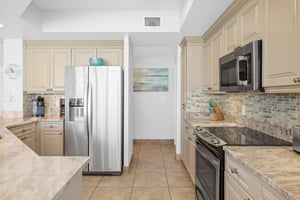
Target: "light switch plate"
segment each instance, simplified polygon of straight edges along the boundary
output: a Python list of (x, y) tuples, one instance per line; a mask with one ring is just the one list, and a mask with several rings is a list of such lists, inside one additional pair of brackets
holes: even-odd
[(242, 105), (242, 110), (241, 108), (242, 113), (240, 113), (244, 116), (246, 116), (246, 105)]

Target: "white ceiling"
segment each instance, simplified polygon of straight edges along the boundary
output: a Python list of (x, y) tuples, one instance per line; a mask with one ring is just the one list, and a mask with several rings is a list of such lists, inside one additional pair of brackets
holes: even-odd
[[(234, 0), (142, 0), (22, 0), (24, 5), (17, 3), (20, 0), (1, 0), (0, 15), (0, 23), (3, 21), (5, 25), (4, 29), (0, 30), (0, 38), (10, 38), (21, 37), (25, 39), (55, 40), (66, 39), (82, 39), (122, 39), (124, 34), (129, 34), (134, 45), (177, 45), (183, 36), (201, 36), (217, 18)], [(123, 25), (121, 29), (112, 33), (111, 31), (103, 32), (98, 30), (84, 31), (80, 25), (75, 32), (67, 30), (67, 31), (60, 30), (57, 24), (61, 23), (62, 26), (70, 27), (70, 23), (64, 21), (71, 16), (62, 14), (72, 11), (85, 11), (92, 9), (101, 12), (101, 10), (116, 12), (116, 10), (123, 10), (129, 13), (156, 13), (177, 13), (180, 18), (180, 22), (173, 22), (178, 24), (177, 31), (160, 30), (155, 32), (150, 29), (145, 31), (131, 31)], [(54, 31), (44, 31), (43, 28), (49, 21), (45, 17), (46, 14), (52, 12), (58, 14), (56, 18), (57, 22), (53, 21)], [(80, 17), (85, 21), (90, 24), (92, 15)], [(116, 16), (113, 23), (120, 23), (117, 18), (122, 19), (122, 16)], [(15, 10), (24, 10), (22, 15)], [(123, 16), (124, 19), (129, 16)], [(5, 21), (4, 19), (10, 19)]]
[(41, 9), (46, 10), (54, 10), (58, 11), (67, 10), (75, 10), (96, 9), (145, 9), (168, 10), (179, 10), (183, 3), (187, 0), (33, 0), (33, 3)]

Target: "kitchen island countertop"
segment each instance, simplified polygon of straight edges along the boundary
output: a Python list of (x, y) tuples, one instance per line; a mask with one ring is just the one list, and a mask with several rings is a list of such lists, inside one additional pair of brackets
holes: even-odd
[(0, 178), (0, 200), (29, 199), (41, 199), (45, 200), (58, 199), (67, 187), (71, 180), (76, 174), (81, 173), (82, 168), (88, 163), (90, 157), (43, 157), (38, 155), (34, 152), (5, 127), (6, 126), (15, 126), (38, 121), (40, 119), (38, 118), (5, 119), (0, 122)]
[(287, 199), (290, 200), (300, 200), (300, 154), (293, 151), (291, 146), (275, 146), (271, 147), (261, 146), (223, 146), (224, 150), (231, 156), (240, 162), (242, 165), (268, 185)]

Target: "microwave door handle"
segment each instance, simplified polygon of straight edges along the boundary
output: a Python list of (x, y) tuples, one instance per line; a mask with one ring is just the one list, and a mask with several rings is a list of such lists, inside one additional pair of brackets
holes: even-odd
[(239, 71), (240, 66), (239, 68), (240, 57), (242, 56), (238, 56), (236, 62), (236, 73), (237, 81), (237, 85), (240, 85), (240, 80), (239, 73), (240, 69)]

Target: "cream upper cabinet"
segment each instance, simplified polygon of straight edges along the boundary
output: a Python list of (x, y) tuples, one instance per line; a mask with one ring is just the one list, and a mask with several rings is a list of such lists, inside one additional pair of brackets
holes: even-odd
[(226, 23), (224, 26), (223, 30), (224, 40), (224, 54), (227, 54), (231, 52), (237, 47), (239, 46), (239, 37), (238, 20), (238, 16), (236, 15), (233, 17), (228, 21)]
[(64, 91), (64, 67), (71, 64), (71, 51), (68, 49), (35, 49), (26, 49), (26, 91), (31, 92), (57, 92)]
[(53, 77), (50, 79), (51, 83), (50, 85), (52, 86), (53, 90), (58, 91), (64, 91), (64, 70), (65, 66), (70, 66), (71, 64), (71, 50), (69, 49), (51, 49), (50, 52), (50, 62), (51, 68), (50, 68), (52, 76), (49, 77)]
[[(297, 51), (298, 53), (300, 48), (299, 41), (299, 35), (300, 33), (299, 28), (300, 24), (299, 9), (299, 5), (297, 0), (264, 0), (265, 26), (265, 36), (263, 44), (263, 87), (282, 86), (291, 86), (296, 85), (300, 86), (300, 65), (297, 59)], [(293, 80), (299, 77), (299, 82)]]
[(219, 89), (219, 59), (222, 55), (223, 57), (223, 33), (222, 31), (218, 31), (212, 38), (211, 43), (211, 49), (212, 63), (211, 67), (212, 67), (211, 73), (212, 72), (211, 76), (212, 80), (212, 90), (214, 90), (218, 91)]
[(97, 49), (97, 56), (103, 58), (104, 60), (104, 65), (109, 66), (123, 66), (123, 53), (122, 49)]
[(203, 85), (203, 89), (204, 91), (208, 91), (212, 90), (211, 73), (212, 68), (211, 65), (211, 41), (208, 41), (204, 44), (203, 49), (203, 71), (202, 75)]
[(72, 49), (72, 66), (82, 66), (89, 65), (89, 58), (98, 56), (97, 55), (97, 49)]
[(27, 91), (35, 92), (46, 91), (49, 89), (50, 79), (49, 75), (50, 73), (50, 64), (49, 62), (50, 58), (49, 49), (27, 49), (26, 52), (26, 82), (25, 86)]
[(240, 32), (240, 43), (242, 46), (247, 44), (252, 41), (263, 38), (262, 37), (262, 26), (261, 22), (263, 18), (262, 17), (262, 1), (260, 0), (251, 0), (240, 9), (239, 16), (239, 20), (240, 26), (239, 24)]

